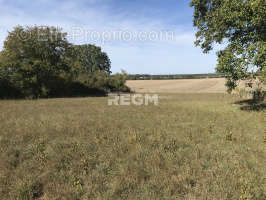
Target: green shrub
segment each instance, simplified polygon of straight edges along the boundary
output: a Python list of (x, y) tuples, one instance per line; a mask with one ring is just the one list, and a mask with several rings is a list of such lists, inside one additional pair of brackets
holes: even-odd
[(93, 73), (92, 73), (88, 76), (83, 77), (85, 76), (79, 78), (79, 81), (88, 87), (93, 89), (97, 89), (106, 93), (111, 92), (130, 92), (130, 88), (126, 86), (126, 84), (127, 76), (125, 72), (115, 74), (110, 76), (109, 74), (103, 71), (97, 71)]
[(130, 88), (126, 86), (127, 75), (126, 73), (122, 71), (122, 73), (118, 73), (112, 76), (111, 77), (109, 82), (109, 86), (112, 92), (130, 92)]

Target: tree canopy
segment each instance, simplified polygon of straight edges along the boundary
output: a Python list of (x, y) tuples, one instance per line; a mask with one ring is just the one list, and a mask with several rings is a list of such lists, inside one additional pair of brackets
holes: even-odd
[(261, 81), (265, 83), (266, 71), (266, 0), (192, 0), (191, 4), (194, 8), (194, 24), (198, 29), (196, 35), (197, 39), (195, 43), (196, 45), (201, 47), (206, 54), (211, 50), (212, 50), (215, 43), (226, 45), (224, 49), (217, 52), (218, 60), (217, 71), (225, 74), (228, 80), (227, 85), (230, 90), (234, 89), (237, 85), (238, 80), (249, 78), (251, 76), (259, 77)]
[(81, 45), (76, 45), (72, 44), (67, 41), (67, 34), (60, 29), (53, 27), (40, 27), (38, 26), (28, 27), (16, 26), (13, 31), (9, 32), (4, 44), (4, 48), (0, 53), (0, 97), (30, 97), (34, 98), (43, 97), (68, 95), (85, 95), (98, 90), (97, 85), (102, 85), (101, 90), (108, 90), (109, 84), (100, 84), (88, 85), (88, 83), (94, 83), (93, 81), (89, 81), (94, 75), (98, 77), (97, 80), (102, 80), (99, 76), (105, 77), (104, 81), (109, 81), (111, 70), (111, 63), (107, 54), (101, 50), (101, 48), (94, 45), (87, 44)]
[(76, 54), (77, 61), (79, 62), (81, 73), (85, 73), (86, 74), (91, 73), (97, 71), (104, 71), (108, 73), (111, 73), (110, 68), (111, 70), (111, 62), (106, 53), (104, 52), (102, 52), (101, 48), (94, 45), (86, 44), (84, 45), (75, 45), (74, 47), (74, 51)]
[(20, 90), (25, 96), (32, 95), (36, 97), (43, 94), (47, 88), (51, 80), (58, 76), (61, 76), (69, 71), (70, 67), (66, 63), (66, 53), (69, 47), (69, 44), (66, 39), (66, 34), (53, 27), (39, 28), (41, 27), (29, 27), (25, 28), (18, 26), (11, 32), (9, 32), (8, 36), (4, 43), (4, 48), (1, 54), (1, 71), (8, 73), (9, 79), (16, 88), (20, 88)]

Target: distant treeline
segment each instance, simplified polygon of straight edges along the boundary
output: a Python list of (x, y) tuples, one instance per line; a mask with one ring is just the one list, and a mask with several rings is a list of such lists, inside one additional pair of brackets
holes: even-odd
[(141, 74), (128, 74), (127, 76), (127, 80), (161, 80), (178, 79), (196, 79), (213, 78), (222, 78), (226, 76), (223, 74), (214, 73), (210, 73), (208, 74), (179, 74), (163, 75), (159, 75)]

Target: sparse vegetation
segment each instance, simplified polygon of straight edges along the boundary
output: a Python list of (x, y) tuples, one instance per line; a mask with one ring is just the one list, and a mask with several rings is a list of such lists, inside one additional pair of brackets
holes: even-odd
[(266, 198), (265, 156), (266, 152), (265, 133), (265, 110), (255, 111), (245, 111), (242, 104), (235, 104), (240, 98), (224, 94), (191, 94), (169, 95), (161, 95), (159, 106), (107, 106), (107, 97), (87, 98), (5, 101), (0, 101), (0, 193), (1, 199), (50, 199), (160, 199), (239, 199), (262, 200)]

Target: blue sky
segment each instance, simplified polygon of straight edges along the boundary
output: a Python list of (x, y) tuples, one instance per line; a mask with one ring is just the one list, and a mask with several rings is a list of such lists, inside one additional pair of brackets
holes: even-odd
[(189, 0), (79, 0), (36, 0), (32, 1), (26, 0), (0, 0), (0, 49), (2, 48), (3, 42), (7, 35), (7, 31), (11, 31), (14, 26), (19, 25), (50, 25), (63, 28), (63, 31), (68, 32), (70, 41), (77, 44), (88, 43), (99, 45), (109, 56), (112, 62), (112, 71), (117, 72), (124, 68), (129, 73), (171, 74), (198, 73), (211, 73), (215, 71), (216, 61), (216, 56), (214, 51), (209, 54), (203, 54), (200, 48), (194, 47), (195, 33), (196, 29), (192, 25), (193, 9), (189, 7)]

